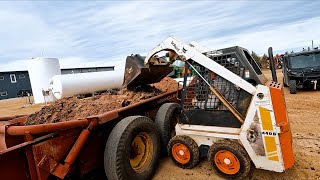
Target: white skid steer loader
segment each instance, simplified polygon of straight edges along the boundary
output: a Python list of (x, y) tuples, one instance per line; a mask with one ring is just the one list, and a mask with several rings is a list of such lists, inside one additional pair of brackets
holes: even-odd
[[(140, 70), (135, 69), (132, 64), (138, 63), (131, 60), (127, 61), (124, 84), (130, 87), (131, 84), (143, 83), (145, 78), (150, 78), (144, 82), (150, 83), (153, 75), (154, 81), (158, 81), (170, 71), (169, 64), (176, 60), (184, 61), (189, 73), (185, 73), (181, 96), (180, 110), (178, 116), (178, 122), (175, 126), (175, 135), (162, 133), (168, 141), (162, 140), (167, 146), (168, 152), (173, 161), (182, 168), (191, 168), (195, 166), (202, 155), (206, 155), (216, 171), (227, 179), (239, 179), (247, 177), (253, 164), (256, 168), (279, 172), (283, 172), (294, 165), (294, 158), (292, 146), (292, 138), (281, 84), (266, 79), (259, 68), (246, 49), (237, 46), (216, 51), (203, 52), (203, 48), (196, 47), (198, 43), (186, 44), (170, 36), (151, 51), (139, 66)], [(165, 62), (154, 55), (162, 51), (168, 51), (167, 55), (171, 62)], [(143, 75), (144, 71), (153, 73), (151, 77)], [(162, 131), (166, 125), (160, 127)], [(167, 136), (171, 136), (170, 142)]]

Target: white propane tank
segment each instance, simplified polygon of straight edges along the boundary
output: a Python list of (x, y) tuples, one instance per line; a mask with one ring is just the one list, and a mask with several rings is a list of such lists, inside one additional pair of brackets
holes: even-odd
[(92, 93), (106, 90), (111, 89), (120, 88), (122, 85), (124, 77), (124, 69), (118, 69), (120, 70), (110, 71), (97, 72), (85, 73), (72, 74), (58, 75), (54, 76), (50, 81), (50, 88), (54, 96), (58, 99), (75, 95)]
[(55, 100), (54, 96), (51, 94), (46, 94), (45, 97), (43, 92), (48, 90), (49, 86), (48, 81), (55, 75), (60, 75), (61, 73), (59, 61), (57, 58), (50, 58), (38, 57), (30, 60), (29, 59), (28, 66), (28, 72), (35, 104), (50, 102)]

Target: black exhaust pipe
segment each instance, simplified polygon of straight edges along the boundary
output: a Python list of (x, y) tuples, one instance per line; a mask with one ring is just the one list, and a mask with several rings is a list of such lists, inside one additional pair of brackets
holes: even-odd
[(273, 57), (273, 52), (272, 47), (269, 47), (268, 52), (270, 64), (270, 68), (272, 73), (272, 78), (274, 82), (278, 82), (277, 79), (276, 71), (275, 69), (275, 65)]

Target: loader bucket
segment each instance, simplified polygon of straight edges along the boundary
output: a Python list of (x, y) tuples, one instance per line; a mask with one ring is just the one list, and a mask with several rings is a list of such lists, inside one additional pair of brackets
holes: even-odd
[(145, 66), (144, 61), (145, 57), (139, 56), (141, 55), (135, 54), (137, 55), (132, 55), (127, 57), (126, 62), (124, 78), (123, 86), (128, 88), (137, 86), (142, 85), (150, 84), (158, 82), (166, 76), (173, 71), (173, 67), (171, 67), (169, 63), (156, 64), (150, 65)]

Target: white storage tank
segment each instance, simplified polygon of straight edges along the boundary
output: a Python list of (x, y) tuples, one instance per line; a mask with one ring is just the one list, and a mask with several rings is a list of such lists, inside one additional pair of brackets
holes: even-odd
[(102, 91), (109, 89), (113, 89), (122, 87), (123, 80), (124, 76), (124, 69), (119, 69), (114, 71), (108, 71), (98, 72), (84, 73), (72, 74), (58, 75), (54, 76), (50, 81), (50, 88), (54, 96), (58, 99), (65, 97), (82, 94), (87, 94)]
[(46, 94), (44, 97), (44, 91), (47, 91), (49, 88), (49, 80), (55, 75), (60, 75), (61, 73), (59, 61), (57, 58), (50, 58), (38, 57), (30, 60), (29, 59), (28, 66), (28, 72), (32, 89), (34, 100), (36, 104), (54, 101), (55, 99), (53, 95), (51, 94)]

